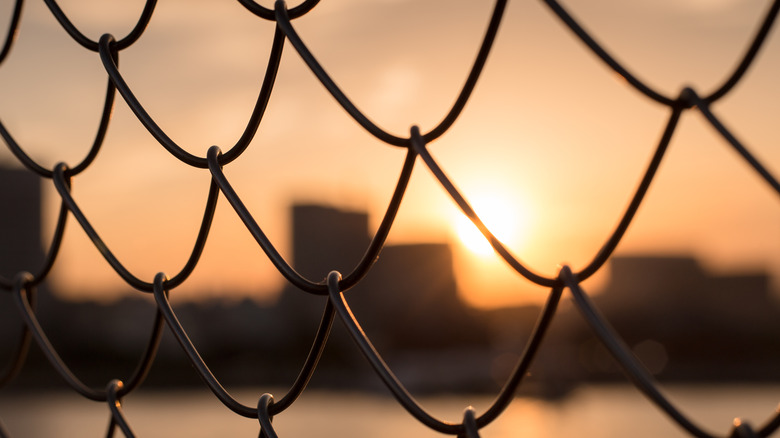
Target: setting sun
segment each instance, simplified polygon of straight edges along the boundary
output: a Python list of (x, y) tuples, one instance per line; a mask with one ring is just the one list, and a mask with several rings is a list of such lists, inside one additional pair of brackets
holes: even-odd
[[(487, 227), (502, 243), (512, 246), (522, 239), (522, 231), (525, 227), (526, 218), (512, 202), (510, 198), (502, 198), (493, 194), (475, 198), (472, 205), (477, 214)], [(459, 239), (466, 248), (478, 255), (490, 255), (493, 250), (488, 241), (479, 230), (465, 215), (461, 214), (457, 219), (455, 230)]]

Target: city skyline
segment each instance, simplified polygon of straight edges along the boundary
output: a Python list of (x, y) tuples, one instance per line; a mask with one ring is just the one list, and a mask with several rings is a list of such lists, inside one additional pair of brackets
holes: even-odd
[[(330, 270), (337, 269), (345, 275), (354, 269), (367, 247), (375, 230), (370, 228), (369, 212), (312, 203), (293, 204), (290, 209), (290, 239), (292, 248), (286, 260), (294, 269), (310, 280), (324, 279)], [(14, 205), (14, 214), (5, 216), (0, 242), (5, 250), (0, 255), (0, 273), (10, 279), (19, 269), (35, 271), (41, 266), (48, 243), (41, 242), (41, 233), (35, 230), (41, 223), (40, 178), (22, 169), (4, 169), (0, 166), (0, 182), (4, 183), (1, 198), (4, 205)], [(485, 306), (470, 296), (457, 274), (463, 255), (457, 252), (467, 250), (472, 262), (497, 257), (483, 252), (483, 248), (469, 249), (469, 241), (421, 242), (412, 243), (389, 243), (380, 254), (381, 259), (388, 253), (393, 254), (406, 246), (413, 252), (421, 248), (438, 248), (438, 252), (446, 252), (449, 265), (443, 272), (451, 272), (453, 280), (452, 289), (465, 304), (478, 308), (490, 308), (503, 306)], [(196, 290), (194, 295), (184, 295), (186, 300), (212, 299), (234, 301), (247, 297), (262, 304), (272, 304), (295, 287), (285, 281), (279, 288), (260, 295), (233, 294), (230, 290), (222, 289), (205, 293)], [(770, 274), (759, 268), (748, 267), (730, 272), (737, 277), (752, 274), (765, 276), (767, 290), (776, 302), (780, 297)], [(106, 301), (106, 297), (74, 296), (63, 292), (56, 278), (44, 281), (43, 285), (65, 299)], [(599, 294), (610, 285), (612, 274), (609, 266), (587, 289), (592, 293)], [(669, 260), (688, 259), (693, 262), (696, 255), (681, 253), (659, 253), (656, 257)], [(118, 293), (109, 294), (109, 302), (137, 293), (125, 285)], [(616, 255), (618, 259), (652, 259), (654, 253)], [(488, 275), (493, 268), (507, 269), (501, 263), (493, 261), (493, 266), (488, 265), (483, 275)], [(542, 300), (521, 301), (512, 305), (536, 304)], [(541, 294), (545, 293), (544, 288), (539, 288)], [(399, 256), (390, 256), (393, 260)]]
[[(563, 262), (580, 269), (593, 258), (623, 212), (662, 132), (668, 109), (647, 101), (586, 50), (543, 4), (510, 3), (494, 47), (473, 95), (452, 130), (431, 144), (429, 149), (479, 212), (489, 214), (479, 201), (493, 196), (517, 214), (507, 246), (534, 270), (552, 277)], [(412, 124), (428, 130), (441, 119), (464, 81), (492, 11), (489, 4), (424, 2), (410, 17), (407, 2), (397, 1), (324, 3), (294, 24), (337, 83), (371, 118), (394, 134), (407, 137)], [(292, 203), (312, 202), (368, 212), (372, 230), (378, 225), (406, 152), (378, 142), (344, 114), (287, 44), (279, 77), (257, 137), (241, 158), (223, 169), (237, 192), (284, 256), (292, 253), (287, 212)], [(200, 2), (182, 17), (174, 4), (160, 5), (139, 43), (121, 54), (121, 73), (161, 127), (192, 154), (203, 155), (212, 144), (227, 149), (243, 128), (264, 73), (274, 24), (259, 21), (238, 4)], [(684, 113), (666, 159), (617, 253), (693, 253), (711, 268), (726, 272), (750, 268), (770, 270), (776, 286), (780, 277), (780, 204), (774, 194), (696, 112)], [(105, 145), (92, 167), (73, 180), (73, 197), (111, 249), (137, 275), (150, 281), (157, 272), (174, 272), (183, 266), (196, 234), (211, 175), (182, 166), (150, 136), (118, 97)], [(603, 2), (570, 7), (617, 58), (663, 93), (674, 97), (688, 84), (703, 94), (718, 85), (744, 51), (767, 6), (762, 1), (676, 2)], [(45, 167), (78, 162), (91, 144), (107, 77), (97, 54), (85, 51), (66, 35), (43, 4), (27, 4), (17, 42), (0, 69), (0, 119), (18, 142)], [(548, 291), (529, 284), (492, 255), (481, 256), (460, 247), (457, 227), (462, 215), (419, 161), (389, 239), (389, 243), (452, 242), (459, 283), (473, 303), (486, 307), (538, 300)], [(284, 284), (223, 197), (219, 202), (211, 236), (191, 282), (176, 293), (194, 298), (230, 291), (238, 296), (269, 297)], [(764, 49), (737, 88), (712, 108), (775, 175), (778, 152), (776, 73), (780, 68), (777, 31), (771, 33)], [(112, 299), (125, 287), (72, 220), (53, 274), (67, 296)], [(63, 6), (92, 39), (108, 31), (122, 36), (141, 5), (105, 8), (98, 3)], [(43, 180), (43, 242), (49, 241), (59, 202), (51, 181)], [(15, 158), (3, 147), (0, 158), (4, 164), (18, 166)], [(445, 20), (436, 14), (449, 10)]]
[[(764, 272), (746, 272), (730, 275), (709, 272), (692, 256), (613, 256), (604, 290), (588, 291), (599, 311), (648, 370), (666, 381), (772, 381), (778, 378), (773, 366), (780, 351), (772, 346), (780, 323), (776, 317), (780, 304), (771, 294), (769, 278)], [(417, 391), (450, 391), (455, 381), (460, 391), (498, 389), (524, 349), (542, 309), (537, 305), (512, 306), (490, 309), (472, 307), (457, 289), (451, 246), (447, 244), (388, 244), (367, 276), (344, 296), (362, 328), (405, 384)], [(282, 384), (291, 379), (311, 341), (326, 300), (303, 292), (289, 285), (275, 303), (219, 298), (189, 302), (172, 296), (174, 312), (204, 358), (224, 383), (235, 385)], [(131, 293), (112, 303), (65, 300), (48, 290), (40, 292), (36, 316), (69, 364), (93, 376), (112, 375), (144, 345), (155, 308), (150, 296)], [(617, 365), (569, 300), (564, 298), (531, 370), (530, 384), (524, 385), (522, 394), (558, 398), (583, 382), (613, 381), (622, 378)], [(367, 214), (316, 205), (301, 205), (293, 207), (293, 266), (303, 275), (316, 277), (335, 266), (346, 271), (354, 265), (369, 238)], [(376, 390), (378, 383), (340, 322), (334, 322), (327, 349), (318, 367), (317, 386)], [(181, 373), (182, 366), (189, 367), (171, 336), (165, 336), (149, 385), (182, 386), (198, 384), (194, 373)], [(14, 343), (20, 321), (15, 306), (1, 306), (1, 343), (5, 351)], [(36, 350), (22, 379), (22, 385), (47, 385), (54, 377)]]

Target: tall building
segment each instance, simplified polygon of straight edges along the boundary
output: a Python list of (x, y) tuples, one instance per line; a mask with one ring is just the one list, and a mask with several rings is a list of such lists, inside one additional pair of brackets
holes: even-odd
[(21, 270), (36, 272), (43, 261), (43, 251), (41, 241), (41, 188), (39, 176), (25, 169), (13, 169), (0, 167), (0, 276), (6, 279), (12, 279), (15, 274)]
[(369, 242), (367, 213), (344, 211), (329, 207), (317, 205), (295, 205), (292, 209), (292, 220), (293, 264), (296, 271), (313, 281), (324, 280), (330, 271), (337, 270), (346, 276), (358, 262), (365, 251)]
[[(35, 274), (39, 271), (44, 260), (44, 256), (41, 241), (41, 202), (40, 177), (25, 169), (13, 169), (0, 167), (0, 276), (5, 284), (10, 284), (18, 272), (27, 271)], [(17, 343), (23, 324), (11, 293), (0, 293), (0, 357), (10, 357), (12, 350)]]
[[(690, 380), (731, 380), (778, 379), (777, 364), (780, 357), (776, 336), (780, 331), (779, 307), (771, 292), (769, 278), (765, 272), (743, 273), (736, 276), (710, 273), (692, 257), (616, 256), (611, 259), (611, 279), (602, 293), (593, 300), (608, 322), (651, 371), (667, 379)], [(619, 375), (616, 364), (581, 318), (571, 318), (567, 342), (576, 346), (571, 363), (579, 362), (587, 372), (595, 376)]]

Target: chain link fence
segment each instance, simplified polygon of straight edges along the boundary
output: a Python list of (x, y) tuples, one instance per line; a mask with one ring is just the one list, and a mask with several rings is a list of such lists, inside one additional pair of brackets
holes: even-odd
[[(333, 321), (343, 324), (379, 379), (412, 417), (431, 429), (443, 434), (478, 437), (481, 429), (498, 418), (511, 403), (544, 341), (562, 296), (568, 293), (593, 333), (617, 361), (636, 388), (693, 437), (725, 436), (744, 437), (771, 436), (780, 426), (780, 413), (776, 412), (764, 424), (754, 425), (736, 420), (732, 431), (713, 433), (690, 419), (660, 390), (653, 377), (600, 312), (581, 284), (602, 269), (626, 234), (651, 185), (684, 113), (695, 109), (775, 193), (780, 194), (780, 183), (711, 109), (715, 103), (729, 95), (751, 67), (775, 22), (780, 1), (774, 1), (757, 27), (752, 41), (732, 72), (714, 91), (704, 93), (689, 86), (669, 96), (649, 85), (619, 62), (555, 0), (544, 2), (558, 19), (598, 58), (644, 97), (669, 109), (664, 132), (638, 186), (613, 231), (587, 266), (575, 272), (565, 264), (555, 276), (541, 275), (513, 254), (491, 231), (427, 147), (447, 132), (458, 120), (475, 91), (505, 14), (507, 0), (496, 1), (476, 57), (453, 104), (436, 126), (425, 132), (415, 126), (407, 133), (387, 132), (360, 110), (324, 69), (308, 42), (296, 31), (296, 20), (317, 9), (318, 0), (307, 0), (289, 10), (284, 1), (277, 1), (271, 9), (249, 0), (238, 0), (255, 19), (276, 23), (262, 86), (242, 136), (230, 147), (211, 146), (205, 156), (195, 155), (176, 143), (152, 116), (126, 80), (119, 66), (120, 55), (140, 40), (154, 16), (157, 1), (147, 0), (135, 26), (122, 38), (106, 33), (96, 40), (87, 37), (54, 0), (44, 2), (64, 30), (80, 47), (97, 55), (109, 79), (96, 137), (89, 152), (78, 162), (60, 162), (49, 168), (33, 158), (1, 121), (0, 132), (8, 148), (27, 172), (52, 181), (62, 204), (44, 261), (10, 278), (0, 278), (0, 288), (12, 297), (24, 325), (13, 357), (8, 357), (1, 381), (4, 386), (24, 368), (29, 346), (35, 343), (72, 390), (87, 399), (107, 404), (111, 414), (107, 437), (119, 432), (133, 437), (132, 420), (123, 414), (122, 401), (141, 385), (154, 363), (163, 332), (171, 331), (196, 371), (217, 399), (237, 415), (259, 420), (260, 436), (276, 437), (272, 419), (292, 406), (305, 389), (328, 342)], [(502, 260), (518, 274), (550, 292), (526, 347), (492, 405), (481, 413), (466, 407), (461, 423), (442, 421), (419, 404), (380, 355), (350, 308), (345, 292), (361, 283), (382, 252), (416, 164), (426, 166), (464, 214), (476, 225)], [(242, 158), (261, 126), (280, 69), (284, 46), (290, 46), (327, 91), (356, 124), (384, 144), (405, 150), (406, 157), (383, 218), (359, 262), (348, 272), (331, 271), (326, 279), (307, 278), (295, 271), (246, 206), (223, 169)], [(300, 294), (328, 297), (310, 351), (289, 391), (280, 397), (267, 393), (259, 395), (257, 405), (244, 405), (231, 396), (203, 359), (169, 301), (169, 294), (187, 281), (197, 266), (207, 240), (219, 197), (227, 201), (275, 268)], [(209, 173), (211, 181), (199, 231), (188, 260), (178, 272), (159, 273), (152, 278), (137, 277), (105, 243), (71, 193), (71, 184), (97, 161), (107, 135), (117, 94), (161, 147), (182, 164)], [(157, 305), (145, 350), (139, 356), (134, 373), (111, 380), (102, 388), (91, 388), (75, 375), (50, 341), (35, 309), (36, 288), (46, 280), (57, 261), (67, 219), (73, 217), (118, 276), (140, 294), (152, 294)], [(23, 0), (16, 0), (8, 18), (10, 24), (0, 54), (0, 65), (14, 54), (14, 40), (22, 25)], [(14, 216), (17, 205), (2, 205), (3, 216)], [(0, 437), (12, 436), (0, 423)]]

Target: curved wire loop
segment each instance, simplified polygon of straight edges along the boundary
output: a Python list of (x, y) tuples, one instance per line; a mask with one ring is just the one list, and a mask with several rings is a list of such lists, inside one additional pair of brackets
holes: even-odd
[(23, 7), (23, 0), (16, 0), (13, 12), (12, 11), (11, 19), (3, 46), (0, 50), (0, 66), (3, 63), (9, 54), (18, 34), (20, 20)]
[[(257, 409), (240, 403), (225, 389), (211, 371), (188, 336), (186, 331), (178, 320), (170, 304), (165, 286), (165, 274), (159, 272), (155, 277), (153, 293), (159, 310), (163, 317), (200, 377), (219, 400), (228, 408), (239, 415), (249, 418), (257, 418)], [(304, 390), (314, 372), (319, 359), (325, 346), (332, 324), (334, 311), (332, 305), (326, 304), (322, 318), (309, 353), (299, 374), (288, 392), (278, 403), (268, 406), (269, 415), (275, 415), (290, 406)]]
[[(73, 24), (60, 7), (55, 0), (44, 0), (51, 12), (60, 24), (73, 39), (83, 47), (90, 51), (97, 52), (99, 43), (92, 40), (87, 37)], [(157, 2), (157, 0), (146, 0), (145, 6), (134, 27), (127, 35), (116, 43), (116, 50), (122, 50), (128, 47), (137, 41), (143, 33), (151, 19)]]
[(443, 135), (455, 122), (463, 110), (473, 91), (486, 63), (489, 54), (492, 48), (505, 11), (507, 0), (497, 0), (494, 7), (488, 27), (477, 55), (467, 78), (456, 100), (450, 110), (438, 125), (422, 136), (429, 143)]
[[(380, 140), (390, 145), (408, 147), (409, 143), (408, 139), (391, 134), (378, 126), (359, 110), (336, 84), (316, 59), (292, 26), (284, 0), (277, 0), (275, 4), (276, 18), (277, 23), (309, 68), (317, 77), (320, 82), (350, 116), (368, 132)], [(429, 142), (441, 136), (455, 121), (467, 102), (481, 73), (497, 33), (506, 4), (506, 0), (497, 0), (488, 29), (468, 77), (458, 97), (450, 110), (440, 124), (431, 131), (423, 136)]]
[[(41, 267), (39, 269), (38, 274), (32, 275), (32, 278), (29, 282), (30, 285), (35, 286), (41, 283), (48, 275), (51, 270), (59, 252), (61, 245), (68, 214), (67, 208), (62, 201), (57, 221), (50, 245)], [(4, 289), (10, 291), (13, 287), (13, 281), (0, 276), (0, 289)]]
[[(60, 356), (49, 340), (45, 332), (42, 328), (33, 310), (29, 292), (32, 288), (28, 281), (32, 279), (28, 273), (18, 274), (14, 292), (14, 296), (22, 317), (42, 351), (51, 364), (71, 388), (86, 398), (95, 401), (103, 402), (107, 400), (107, 392), (93, 389), (84, 384), (70, 369)], [(130, 392), (142, 383), (149, 371), (156, 355), (162, 335), (163, 320), (161, 314), (157, 311), (154, 320), (149, 340), (141, 357), (127, 384), (118, 390), (118, 394), (122, 396)]]
[(649, 98), (662, 104), (672, 107), (675, 105), (675, 100), (662, 94), (640, 80), (613, 57), (576, 21), (558, 1), (554, 0), (544, 0), (544, 2), (573, 33), (595, 54), (606, 64), (636, 89)]
[[(333, 304), (338, 315), (355, 343), (398, 402), (416, 419), (428, 427), (441, 433), (456, 435), (464, 433), (466, 426), (437, 419), (424, 410), (398, 379), (377, 351), (353, 314), (339, 286), (340, 274), (333, 270), (328, 276), (327, 280), (329, 299)], [(549, 297), (532, 333), (531, 337), (515, 369), (497, 397), (488, 410), (475, 420), (476, 427), (481, 428), (493, 421), (506, 409), (531, 364), (554, 315), (562, 292), (562, 288), (554, 288)]]
[[(244, 6), (248, 10), (259, 17), (263, 18), (270, 21), (275, 21), (275, 11), (258, 4), (252, 0), (238, 0), (240, 4)], [(288, 10), (289, 17), (292, 19), (298, 18), (309, 12), (318, 4), (320, 0), (306, 0), (297, 6)]]
[[(565, 9), (557, 0), (543, 0), (559, 18), (584, 44), (606, 64), (636, 89), (649, 98), (665, 105), (673, 107), (677, 104), (675, 100), (660, 93), (652, 88), (630, 72), (601, 46)], [(713, 102), (723, 97), (738, 83), (754, 60), (759, 50), (763, 45), (777, 15), (780, 8), (780, 0), (775, 0), (769, 9), (763, 21), (746, 52), (733, 72), (716, 91), (712, 92), (705, 100)]]
[[(55, 168), (53, 180), (56, 188), (64, 203), (103, 257), (121, 278), (131, 286), (140, 291), (149, 293), (153, 290), (153, 284), (146, 282), (135, 276), (118, 260), (100, 237), (76, 203), (70, 192), (70, 179), (67, 175), (68, 171), (67, 166), (63, 163), (59, 163)], [(219, 190), (212, 179), (210, 186), (206, 204), (199, 232), (188, 260), (176, 276), (170, 279), (166, 286), (170, 289), (177, 287), (187, 279), (196, 266), (204, 248), (211, 226), (219, 194)]]
[(259, 399), (257, 407), (257, 417), (261, 426), (261, 430), (259, 436), (261, 438), (279, 438), (272, 424), (273, 418), (272, 414), (270, 413), (270, 409), (274, 404), (274, 400), (272, 395), (268, 393), (264, 393)]
[[(541, 275), (527, 267), (490, 231), (469, 203), (435, 160), (426, 147), (426, 143), (420, 133), (418, 127), (411, 127), (411, 146), (420, 156), (442, 186), (461, 210), (480, 231), (498, 255), (513, 269), (528, 280), (545, 287), (555, 287), (558, 283), (558, 279)], [(688, 104), (683, 100), (679, 98), (673, 110), (661, 139), (638, 187), (618, 224), (591, 262), (579, 274), (583, 280), (589, 277), (599, 270), (612, 254), (623, 237), (634, 217), (655, 175), (678, 123), (682, 110)]]
[(728, 93), (742, 78), (755, 59), (757, 54), (764, 43), (772, 27), (780, 9), (780, 0), (775, 0), (769, 8), (763, 21), (741, 61), (737, 66), (734, 71), (717, 90), (709, 94), (704, 100), (710, 103), (717, 101)]
[[(15, 378), (23, 367), (26, 360), (32, 335), (26, 324), (22, 324), (22, 328), (17, 345), (10, 361), (0, 376), (0, 388), (4, 386)], [(27, 288), (28, 300), (32, 309), (35, 309), (36, 295), (35, 290), (32, 286), (32, 279), (30, 273), (22, 272), (16, 275), (16, 288)]]
[(767, 168), (763, 166), (731, 132), (725, 126), (712, 112), (708, 101), (699, 97), (694, 90), (690, 88), (686, 88), (683, 92), (688, 99), (697, 107), (717, 132), (725, 139), (772, 188), (776, 192), (780, 195), (780, 182), (771, 174)]
[[(111, 80), (108, 80), (105, 98), (97, 131), (94, 141), (87, 154), (78, 165), (69, 170), (69, 175), (74, 176), (80, 173), (88, 167), (96, 158), (103, 144), (108, 128), (115, 98), (115, 93), (116, 89)], [(27, 168), (43, 177), (52, 178), (54, 172), (45, 168), (32, 159), (16, 141), (0, 120), (0, 133), (9, 149), (20, 162)], [(118, 61), (118, 52), (114, 52), (113, 57)]]
[(109, 424), (108, 437), (113, 437), (113, 432), (117, 426), (121, 429), (126, 438), (134, 438), (135, 436), (126, 420), (121, 408), (121, 398), (118, 393), (123, 390), (124, 385), (122, 381), (117, 379), (114, 379), (109, 382), (106, 388), (107, 401), (111, 414), (111, 419)]
[[(189, 165), (198, 168), (208, 168), (207, 159), (189, 153), (172, 140), (154, 120), (135, 96), (121, 74), (117, 66), (114, 47), (116, 43), (113, 36), (105, 33), (99, 40), (99, 54), (104, 67), (109, 76), (110, 80), (116, 87), (122, 97), (138, 119), (153, 137), (170, 153), (176, 158)], [(246, 126), (241, 136), (236, 142), (223, 156), (220, 160), (220, 164), (224, 165), (236, 159), (247, 148), (254, 137), (262, 119), (273, 89), (281, 59), (285, 37), (278, 27), (275, 31), (270, 54), (263, 81), (255, 104)]]
[[(255, 240), (280, 273), (292, 284), (302, 291), (325, 296), (328, 292), (327, 286), (322, 282), (311, 281), (295, 271), (276, 249), (273, 244), (264, 233), (231, 185), (222, 171), (219, 161), (220, 149), (216, 146), (212, 146), (207, 153), (209, 166), (213, 179)], [(410, 179), (417, 153), (409, 149), (395, 189), (387, 208), (383, 219), (365, 253), (352, 272), (342, 280), (341, 286), (345, 290), (355, 285), (366, 275), (378, 256), (388, 235), (394, 221)]]

